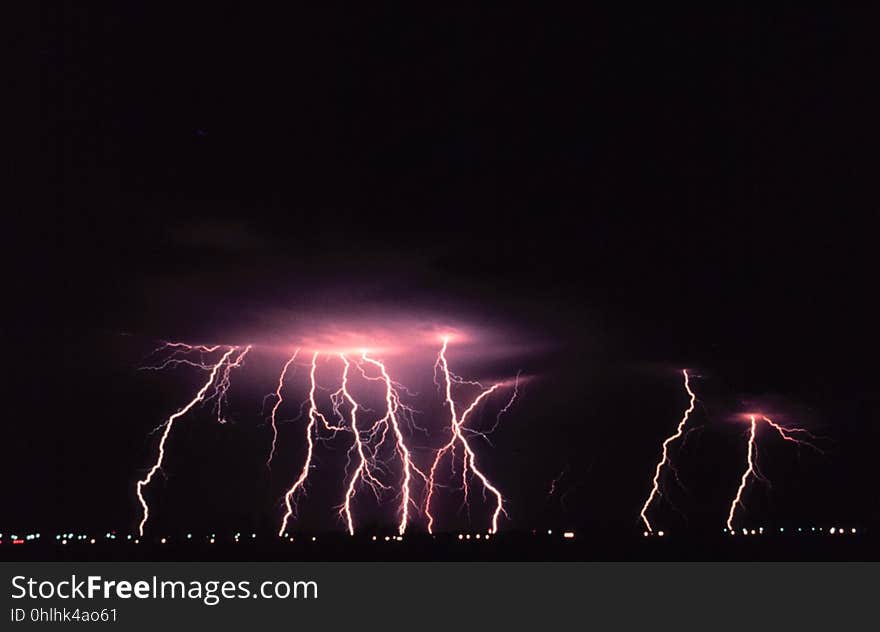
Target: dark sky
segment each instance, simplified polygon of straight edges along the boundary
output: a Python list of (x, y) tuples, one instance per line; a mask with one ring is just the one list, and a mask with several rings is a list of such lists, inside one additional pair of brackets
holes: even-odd
[[(99, 8), (69, 6), (44, 11), (41, 29), (38, 156), (42, 167), (10, 230), (7, 345), (2, 519), (19, 527), (131, 526), (136, 515), (130, 488), (151, 458), (148, 431), (191, 396), (197, 375), (147, 376), (135, 369), (160, 338), (242, 343), (278, 314), (432, 313), (504, 332), (509, 339), (546, 343), (488, 370), (536, 376), (482, 458), (510, 498), (511, 526), (521, 529), (551, 523), (635, 531), (659, 445), (686, 405), (677, 370), (687, 366), (699, 374), (697, 426), (677, 462), (686, 488), (672, 498), (693, 528), (720, 528), (744, 458), (743, 426), (728, 419), (755, 401), (825, 437), (823, 459), (766, 437), (761, 458), (773, 492), (756, 492), (749, 505), (757, 523), (788, 524), (800, 521), (870, 523), (880, 515), (875, 449), (880, 436), (876, 359), (877, 186), (874, 16), (759, 8), (697, 13), (672, 10), (565, 13), (478, 9), (466, 4), (418, 10), (273, 11), (123, 2)], [(160, 525), (274, 525), (286, 477), (282, 467), (268, 477), (260, 467), (266, 436), (257, 405), (272, 386), (272, 357), (260, 358), (232, 399), (238, 422), (220, 429), (198, 414), (172, 447), (179, 455), (155, 498)], [(312, 526), (333, 527), (331, 512), (316, 500), (308, 508)], [(681, 514), (664, 504), (654, 515), (671, 527), (684, 525)], [(289, 435), (287, 468), (297, 467), (296, 434)], [(557, 497), (545, 497), (551, 479), (564, 470)]]

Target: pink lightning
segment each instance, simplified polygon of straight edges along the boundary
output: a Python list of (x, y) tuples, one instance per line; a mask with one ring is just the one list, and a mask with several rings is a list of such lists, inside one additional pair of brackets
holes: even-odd
[[(157, 371), (180, 366), (189, 366), (210, 372), (214, 366), (211, 362), (205, 360), (204, 355), (220, 349), (222, 345), (193, 345), (181, 342), (166, 342), (154, 351), (151, 355), (170, 349), (170, 353), (160, 364), (141, 367), (141, 370), (148, 370)], [(245, 357), (251, 349), (252, 345), (246, 345), (240, 352), (234, 360), (230, 359), (222, 368), (219, 373), (213, 390), (206, 400), (214, 400), (213, 410), (218, 422), (223, 424), (227, 421), (223, 414), (223, 409), (227, 402), (228, 391), (231, 384), (231, 375), (232, 369), (241, 367)], [(198, 354), (198, 360), (190, 359), (193, 354)], [(162, 427), (161, 424), (156, 430)]]
[(277, 388), (275, 392), (275, 401), (270, 414), (270, 420), (272, 432), (272, 439), (270, 451), (266, 463), (266, 467), (270, 468), (275, 453), (278, 434), (276, 419), (277, 412), (283, 402), (282, 392), (284, 384), (284, 379), (289, 367), (295, 360), (299, 352), (298, 348), (283, 366), (279, 376)]
[(361, 358), (363, 362), (370, 364), (378, 368), (385, 387), (386, 415), (375, 423), (374, 427), (380, 424), (390, 425), (396, 442), (396, 450), (400, 458), (403, 470), (403, 480), (401, 486), (400, 521), (398, 527), (399, 534), (403, 536), (407, 527), (411, 494), (410, 485), (413, 471), (427, 483), (427, 477), (414, 463), (401, 431), (398, 413), (401, 407), (400, 398), (393, 381), (389, 375), (385, 366), (382, 362), (368, 357), (366, 352), (362, 352)]
[(318, 413), (314, 395), (317, 386), (315, 377), (318, 352), (313, 352), (310, 374), (310, 386), (309, 401), (310, 405), (308, 415), (309, 420), (306, 429), (306, 435), (307, 451), (303, 466), (298, 477), (283, 497), (286, 510), (279, 531), (279, 536), (283, 535), (286, 530), (288, 522), (295, 510), (295, 497), (302, 490), (308, 475), (313, 455), (314, 445), (313, 437), (317, 420), (320, 414)]
[[(469, 414), (486, 398), (501, 387), (503, 383), (497, 383), (485, 389), (480, 383), (463, 380), (449, 370), (446, 354), (449, 340), (445, 338), (434, 367), (443, 374), (443, 388), (445, 395), (445, 402), (450, 410), (450, 439), (437, 452), (428, 474), (427, 489), (425, 504), (425, 512), (428, 521), (427, 528), (429, 533), (433, 533), (434, 516), (430, 512), (432, 498), (434, 494), (437, 468), (447, 452), (454, 451), (455, 443), (460, 442), (464, 452), (463, 459), (462, 486), (466, 504), (468, 496), (468, 469), (481, 481), (485, 490), (489, 491), (495, 498), (495, 506), (491, 521), (491, 533), (497, 533), (499, 516), (504, 512), (504, 498), (500, 492), (477, 466), (475, 454), (463, 432), (463, 428)], [(461, 384), (468, 384), (482, 389), (480, 393), (462, 413), (458, 415), (452, 392), (452, 383)]]
[(735, 496), (731, 504), (726, 524), (729, 531), (733, 533), (733, 520), (735, 511), (738, 504), (742, 504), (742, 494), (747, 484), (749, 478), (755, 471), (755, 448), (756, 429), (757, 423), (755, 415), (750, 415), (750, 427), (747, 448), (747, 467), (743, 474)]
[(388, 486), (379, 481), (373, 473), (371, 467), (371, 459), (367, 453), (368, 449), (361, 435), (361, 430), (358, 425), (357, 420), (358, 405), (348, 389), (348, 377), (351, 364), (344, 354), (340, 354), (344, 367), (340, 391), (345, 400), (351, 405), (351, 430), (355, 439), (351, 450), (356, 451), (358, 458), (358, 463), (347, 487), (343, 504), (340, 509), (340, 515), (345, 521), (350, 535), (354, 535), (354, 521), (351, 508), (351, 503), (356, 493), (356, 486), (359, 481), (365, 482), (372, 490), (377, 499), (380, 497), (380, 490), (389, 488)]
[(564, 476), (567, 470), (567, 468), (561, 471), (556, 477), (551, 480), (548, 490), (548, 497), (553, 496), (556, 492), (557, 485), (558, 485)]
[[(198, 403), (204, 400), (207, 393), (214, 383), (217, 376), (223, 366), (230, 363), (230, 357), (239, 347), (232, 346), (225, 352), (217, 363), (211, 366), (208, 379), (190, 402), (169, 417), (163, 424), (164, 429), (159, 442), (157, 459), (144, 478), (136, 483), (136, 493), (143, 510), (143, 515), (138, 527), (139, 534), (143, 536), (145, 526), (149, 518), (149, 507), (143, 495), (143, 490), (150, 483), (157, 472), (161, 469), (165, 454), (165, 445), (175, 421), (185, 415)], [(237, 358), (234, 362), (239, 363), (250, 347), (247, 347)]]
[(244, 358), (251, 349), (250, 344), (241, 351), (235, 359), (230, 361), (225, 364), (221, 372), (214, 392), (212, 396), (215, 400), (214, 406), (214, 410), (218, 423), (225, 424), (227, 420), (223, 415), (223, 407), (227, 402), (227, 396), (231, 381), (231, 370), (241, 366)]
[(654, 498), (660, 495), (660, 477), (663, 466), (669, 462), (668, 447), (675, 441), (681, 437), (688, 420), (695, 407), (696, 396), (690, 387), (689, 379), (689, 375), (686, 369), (682, 371), (684, 379), (684, 386), (689, 398), (689, 404), (677, 426), (675, 432), (664, 440), (662, 444), (662, 455), (655, 468), (652, 489), (641, 510), (640, 515), (648, 531), (653, 532), (652, 526), (646, 515), (648, 509)]
[(195, 367), (203, 370), (210, 371), (213, 365), (207, 363), (202, 359), (198, 361), (192, 360), (187, 355), (198, 352), (201, 358), (206, 353), (211, 353), (219, 349), (221, 345), (192, 345), (181, 342), (166, 342), (153, 351), (150, 355), (154, 355), (159, 352), (164, 350), (171, 349), (171, 353), (167, 356), (163, 362), (158, 365), (140, 367), (141, 370), (154, 370), (156, 371), (183, 365)]
[(816, 438), (805, 429), (797, 428), (788, 428), (777, 423), (763, 415), (749, 414), (750, 424), (747, 448), (747, 467), (743, 473), (735, 496), (731, 503), (727, 519), (726, 526), (730, 533), (734, 534), (733, 521), (737, 506), (745, 507), (742, 501), (742, 496), (751, 476), (763, 480), (757, 464), (757, 446), (756, 442), (757, 426), (759, 422), (758, 418), (776, 431), (785, 440), (819, 451), (817, 447), (808, 441), (796, 438), (795, 434), (799, 433), (811, 438)]
[[(366, 486), (380, 503), (387, 491), (396, 491), (397, 534), (405, 534), (415, 515), (424, 512), (431, 532), (435, 520), (431, 512), (431, 498), (435, 490), (437, 468), (448, 451), (456, 477), (456, 448), (461, 445), (463, 452), (461, 487), (464, 492), (464, 505), (468, 502), (468, 485), (474, 476), (479, 479), (486, 494), (491, 494), (495, 500), (491, 523), (491, 532), (497, 531), (499, 517), (505, 510), (502, 494), (478, 466), (475, 453), (468, 440), (468, 435), (479, 435), (487, 439), (492, 430), (477, 430), (466, 426), (473, 412), (487, 398), (506, 384), (502, 382), (487, 387), (476, 381), (466, 380), (451, 372), (446, 357), (448, 342), (446, 338), (435, 363), (435, 377), (450, 411), (450, 440), (435, 456), (429, 476), (417, 463), (407, 441), (404, 423), (412, 430), (427, 431), (416, 424), (415, 411), (402, 398), (416, 396), (393, 379), (384, 361), (364, 350), (355, 355), (342, 351), (313, 351), (311, 355), (308, 395), (301, 408), (308, 418), (305, 430), (306, 454), (293, 482), (283, 495), (284, 512), (278, 534), (283, 536), (297, 513), (298, 499), (305, 494), (319, 440), (331, 440), (340, 433), (352, 435), (352, 441), (348, 449), (343, 492), (338, 514), (349, 534), (354, 535), (357, 523), (354, 507), (358, 493)], [(213, 402), (212, 411), (219, 423), (226, 423), (224, 415), (233, 369), (241, 367), (252, 346), (194, 345), (170, 341), (156, 350), (166, 350), (166, 359), (144, 369), (155, 370), (187, 366), (206, 371), (207, 378), (192, 400), (155, 429), (161, 432), (156, 461), (135, 489), (143, 513), (137, 532), (142, 536), (151, 512), (144, 491), (163, 466), (171, 430), (175, 423), (198, 404)], [(274, 391), (268, 397), (275, 397), (270, 412), (271, 442), (265, 466), (270, 469), (279, 447), (278, 414), (285, 400), (285, 387), (299, 356), (299, 348), (281, 365)], [(341, 386), (330, 395), (332, 415), (322, 411), (318, 396), (318, 360), (323, 355), (341, 361)], [(384, 406), (373, 421), (366, 421), (365, 416), (373, 416), (371, 411), (358, 402), (352, 388), (352, 379), (371, 382), (381, 389)], [(452, 391), (458, 387), (480, 390), (464, 411), (457, 407)], [(496, 415), (494, 428), (517, 397), (519, 378), (517, 374), (511, 397)], [(392, 463), (399, 473), (395, 483), (386, 480), (391, 474), (389, 467)], [(417, 497), (414, 485), (426, 489), (422, 497)], [(209, 359), (214, 352), (223, 352), (217, 361)]]
[[(398, 531), (401, 535), (405, 532), (409, 519), (409, 506), (411, 502), (411, 483), (414, 473), (426, 481), (426, 475), (415, 465), (401, 429), (400, 412), (409, 410), (401, 401), (397, 384), (392, 380), (384, 364), (362, 352), (359, 363), (352, 361), (343, 353), (337, 354), (343, 363), (342, 386), (331, 395), (334, 412), (342, 425), (332, 425), (325, 415), (319, 411), (315, 395), (317, 387), (316, 374), (317, 360), (319, 353), (315, 352), (312, 357), (308, 406), (309, 422), (306, 429), (307, 453), (304, 465), (298, 477), (284, 496), (286, 510), (278, 535), (283, 535), (292, 516), (295, 512), (295, 498), (302, 490), (308, 477), (317, 429), (323, 427), (334, 435), (339, 431), (351, 432), (354, 440), (349, 452), (349, 462), (353, 454), (357, 454), (357, 464), (349, 479), (339, 511), (340, 518), (345, 521), (349, 533), (353, 535), (355, 530), (352, 503), (357, 491), (358, 482), (363, 482), (370, 487), (378, 500), (382, 492), (391, 488), (378, 479), (377, 473), (381, 466), (376, 459), (376, 454), (388, 437), (389, 429), (393, 436), (395, 449), (400, 459), (403, 472), (401, 487)], [(360, 407), (349, 389), (350, 371), (352, 364), (357, 366), (364, 378), (373, 381), (380, 381), (384, 386), (386, 410), (384, 416), (374, 422), (369, 429), (363, 430), (359, 424)], [(379, 377), (367, 376), (361, 364), (368, 364), (377, 368), (379, 372)], [(341, 405), (346, 401), (350, 409), (350, 425), (346, 427)]]

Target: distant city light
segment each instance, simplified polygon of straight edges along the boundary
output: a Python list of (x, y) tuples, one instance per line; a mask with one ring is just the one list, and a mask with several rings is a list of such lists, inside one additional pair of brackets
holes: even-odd
[[(741, 530), (742, 535), (751, 536), (767, 534), (772, 537), (774, 530), (779, 534), (808, 533), (826, 533), (830, 535), (839, 535), (864, 533), (858, 528), (838, 525), (830, 526), (805, 526), (790, 526), (743, 528), (735, 530), (723, 527), (722, 534), (738, 535)], [(112, 540), (121, 539), (121, 535), (114, 531), (107, 531), (96, 534), (67, 532), (54, 534), (55, 541), (63, 545), (76, 544), (80, 543), (94, 545), (100, 540)], [(41, 538), (41, 533), (34, 532), (18, 534), (0, 533), (0, 544), (10, 544), (17, 542), (24, 544), (32, 543)], [(204, 537), (210, 544), (228, 543), (229, 533), (218, 534), (213, 533), (208, 536), (185, 532), (185, 539), (190, 541), (199, 540)], [(494, 534), (490, 531), (465, 532), (449, 534), (460, 541), (467, 540), (489, 541)], [(369, 534), (370, 541), (403, 542), (406, 536), (396, 534), (385, 536)], [(570, 530), (546, 529), (546, 534), (560, 536), (568, 541), (576, 538), (576, 531)], [(164, 545), (169, 544), (175, 535), (146, 539), (148, 546), (157, 544)], [(642, 537), (666, 537), (666, 531), (643, 530)], [(240, 543), (242, 537), (247, 537), (246, 533), (235, 532), (232, 536), (233, 543)], [(127, 541), (140, 544), (137, 534), (124, 534)], [(284, 536), (287, 541), (294, 542), (294, 538), (288, 534)], [(317, 542), (318, 536), (308, 536), (312, 542)], [(255, 539), (257, 533), (251, 533), (250, 538)], [(534, 536), (540, 533), (536, 530), (531, 530)], [(438, 540), (437, 535), (431, 539)]]

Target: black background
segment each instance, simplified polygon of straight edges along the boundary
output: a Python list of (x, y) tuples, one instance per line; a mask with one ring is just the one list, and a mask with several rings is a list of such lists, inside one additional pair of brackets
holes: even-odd
[[(433, 311), (544, 344), (489, 371), (532, 374), (520, 402), (480, 456), (510, 500), (510, 528), (566, 526), (639, 532), (638, 510), (646, 494), (659, 446), (686, 405), (678, 369), (691, 367), (700, 401), (692, 434), (677, 461), (686, 492), (668, 482), (676, 508), (661, 502), (652, 515), (671, 528), (720, 529), (744, 462), (743, 424), (729, 418), (756, 403), (825, 437), (823, 458), (763, 435), (761, 463), (773, 486), (748, 498), (752, 524), (870, 524), (878, 518), (876, 343), (876, 62), (874, 15), (761, 8), (695, 12), (674, 9), (562, 12), (454, 5), (416, 9), (323, 10), (126, 3), (77, 7), (62, 3), (42, 11), (38, 149), (41, 166), (9, 232), (8, 331), (4, 368), (3, 517), (17, 528), (132, 528), (137, 514), (131, 487), (152, 456), (147, 432), (190, 397), (199, 376), (146, 374), (134, 370), (161, 338), (241, 344), (240, 332), (258, 332), (266, 314), (319, 307), (330, 315), (368, 305), (390, 314)], [(267, 441), (258, 399), (272, 389), (273, 360), (263, 356), (237, 376), (248, 388), (232, 395), (238, 421), (220, 429), (198, 414), (173, 441), (168, 483), (156, 496), (157, 529), (275, 527), (278, 500), (301, 458), (292, 425), (284, 459), (268, 476), (261, 467)], [(326, 498), (338, 492), (335, 480), (304, 506), (304, 528), (337, 528)], [(550, 480), (562, 473), (556, 494), (548, 496)]]

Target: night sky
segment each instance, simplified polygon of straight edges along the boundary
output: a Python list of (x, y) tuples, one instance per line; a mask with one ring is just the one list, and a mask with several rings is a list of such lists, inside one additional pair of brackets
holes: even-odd
[[(685, 491), (668, 481), (674, 507), (660, 503), (651, 514), (666, 528), (721, 529), (745, 458), (744, 424), (732, 416), (759, 407), (822, 436), (823, 458), (763, 434), (761, 462), (773, 490), (757, 488), (747, 503), (752, 524), (875, 524), (880, 516), (876, 446), (880, 444), (880, 398), (877, 387), (877, 189), (876, 16), (758, 8), (699, 13), (674, 10), (564, 13), (479, 9), (472, 6), (279, 12), (243, 5), (237, 9), (127, 2), (43, 11), (36, 151), (40, 166), (14, 215), (7, 256), (4, 432), (0, 447), (2, 522), (18, 528), (133, 528), (138, 514), (131, 487), (153, 458), (150, 430), (191, 397), (201, 376), (182, 370), (164, 376), (136, 371), (160, 339), (239, 344), (299, 333), (315, 314), (345, 323), (358, 314), (464, 323), (490, 334), (469, 343), (456, 370), (467, 377), (530, 375), (517, 404), (479, 457), (509, 499), (508, 530), (550, 526), (642, 531), (638, 518), (663, 438), (672, 431), (687, 403), (679, 370), (691, 368), (699, 404), (685, 449), (675, 457)], [(263, 350), (235, 375), (226, 427), (196, 413), (172, 435), (167, 479), (153, 489), (157, 528), (178, 529), (208, 525), (274, 528), (280, 515), (278, 500), (301, 463), (301, 422), (284, 425), (280, 461), (269, 475), (262, 466), (269, 435), (259, 408), (284, 357)], [(302, 511), (304, 528), (339, 529), (330, 506), (342, 490), (330, 458)], [(556, 494), (548, 497), (549, 482), (561, 473)]]

